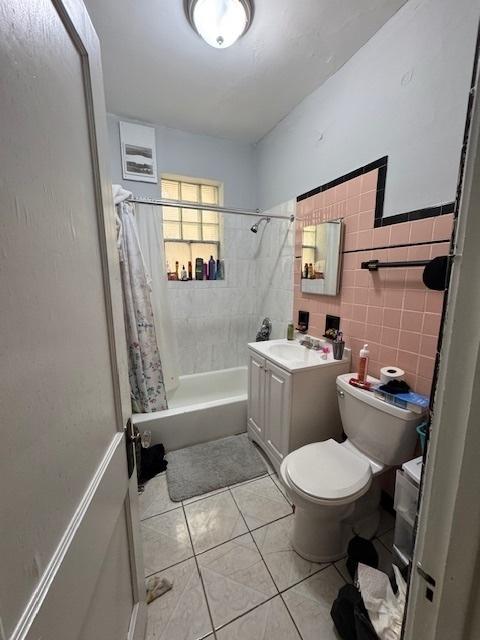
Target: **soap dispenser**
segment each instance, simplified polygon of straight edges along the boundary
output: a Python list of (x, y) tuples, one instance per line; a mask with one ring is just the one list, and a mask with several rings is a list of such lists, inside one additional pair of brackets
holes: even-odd
[(362, 382), (366, 382), (367, 378), (368, 366), (369, 352), (368, 348), (368, 344), (365, 344), (359, 353), (358, 377), (358, 381)]

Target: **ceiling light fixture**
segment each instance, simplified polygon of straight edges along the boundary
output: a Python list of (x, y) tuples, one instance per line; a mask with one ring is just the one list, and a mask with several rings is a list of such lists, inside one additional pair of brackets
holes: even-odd
[(221, 49), (227, 48), (236, 42), (248, 29), (251, 23), (253, 15), (253, 6), (251, 0), (186, 0), (185, 6), (188, 19), (194, 29), (210, 46)]

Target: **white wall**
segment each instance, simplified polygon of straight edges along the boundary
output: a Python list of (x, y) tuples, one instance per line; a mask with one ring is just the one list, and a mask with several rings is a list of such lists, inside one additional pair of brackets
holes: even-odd
[(409, 0), (364, 47), (357, 52), (339, 71), (301, 103), (258, 144), (258, 205), (263, 209), (296, 196), (385, 155), (389, 156), (384, 215), (391, 215), (454, 200), (479, 13), (479, 0)]
[[(154, 126), (156, 131), (157, 164), (158, 174), (171, 173), (191, 177), (212, 179), (224, 183), (224, 205), (252, 209), (256, 208), (256, 173), (255, 150), (252, 144), (207, 136), (197, 135), (163, 126), (140, 122), (149, 126)], [(123, 180), (121, 163), (119, 129), (118, 121), (139, 122), (126, 118), (121, 118), (110, 113), (107, 117), (110, 153), (110, 166), (112, 182), (122, 184), (136, 195), (156, 198), (160, 197), (160, 184)]]

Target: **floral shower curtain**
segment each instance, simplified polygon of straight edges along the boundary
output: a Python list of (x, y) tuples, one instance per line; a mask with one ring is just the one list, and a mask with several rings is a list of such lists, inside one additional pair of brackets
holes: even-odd
[(144, 263), (139, 241), (132, 203), (122, 199), (114, 191), (117, 213), (117, 223), (119, 227), (118, 244), (120, 259), (129, 366), (129, 374), (133, 411), (141, 413), (163, 410), (168, 408), (161, 361), (157, 343), (150, 294), (150, 282)]

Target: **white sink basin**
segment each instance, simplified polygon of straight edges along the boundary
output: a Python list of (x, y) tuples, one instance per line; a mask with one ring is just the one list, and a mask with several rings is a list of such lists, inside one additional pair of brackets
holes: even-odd
[(302, 345), (297, 341), (289, 341), (285, 339), (279, 339), (270, 341), (250, 343), (248, 346), (256, 352), (282, 368), (292, 372), (297, 370), (310, 368), (321, 367), (343, 363), (350, 361), (350, 350), (345, 349), (343, 361), (338, 361), (334, 360), (331, 346), (326, 359), (320, 350), (309, 349)]
[(316, 362), (321, 358), (320, 354), (316, 351), (307, 348), (297, 343), (287, 344), (271, 344), (266, 348), (266, 352), (273, 358), (277, 357), (283, 360), (293, 361)]

